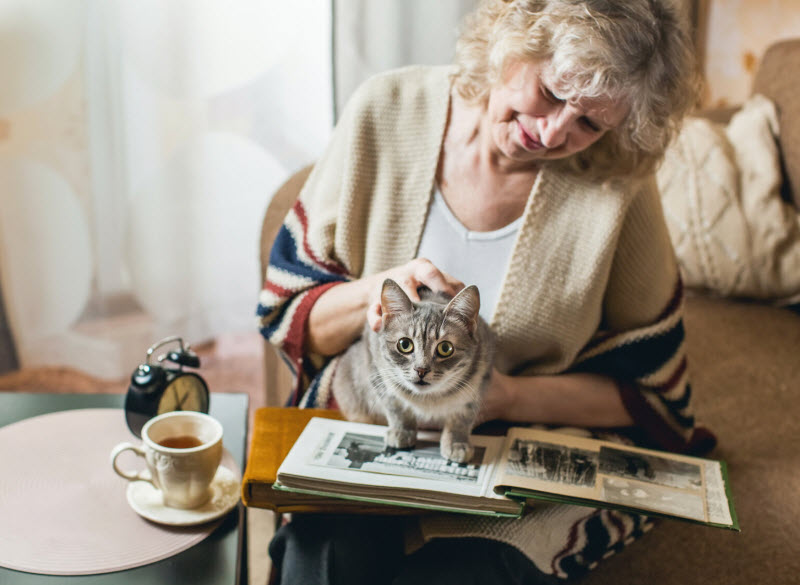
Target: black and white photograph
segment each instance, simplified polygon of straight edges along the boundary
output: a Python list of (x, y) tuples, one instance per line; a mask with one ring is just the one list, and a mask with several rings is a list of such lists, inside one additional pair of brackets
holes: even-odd
[(601, 474), (633, 479), (640, 481), (657, 484), (669, 487), (698, 490), (702, 489), (702, 470), (700, 465), (650, 454), (646, 454), (610, 447), (601, 447), (600, 452), (600, 470)]
[(676, 490), (658, 485), (636, 482), (617, 477), (604, 477), (602, 483), (603, 497), (607, 502), (642, 508), (654, 511), (683, 517), (700, 521), (706, 521), (702, 495), (700, 494)]
[(324, 464), (331, 467), (344, 468), (378, 473), (457, 482), (478, 482), (481, 464), (484, 458), (485, 447), (475, 446), (475, 452), (470, 462), (461, 464), (449, 461), (441, 456), (439, 443), (431, 441), (419, 441), (413, 449), (403, 450), (384, 447), (384, 437), (378, 435), (370, 435), (348, 432), (343, 436), (329, 458)]
[(529, 441), (517, 439), (512, 444), (508, 454), (507, 474), (584, 487), (594, 487), (596, 481), (598, 460), (597, 452), (567, 446), (534, 441)]

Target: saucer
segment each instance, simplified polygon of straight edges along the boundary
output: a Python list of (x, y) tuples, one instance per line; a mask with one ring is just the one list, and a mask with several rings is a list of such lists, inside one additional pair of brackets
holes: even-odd
[(164, 506), (162, 493), (147, 481), (133, 481), (128, 486), (126, 495), (129, 504), (136, 513), (146, 519), (159, 524), (174, 526), (190, 526), (209, 522), (223, 516), (237, 505), (240, 497), (240, 482), (238, 477), (232, 470), (220, 465), (210, 487), (212, 494), (208, 501), (202, 506), (192, 509), (181, 509)]

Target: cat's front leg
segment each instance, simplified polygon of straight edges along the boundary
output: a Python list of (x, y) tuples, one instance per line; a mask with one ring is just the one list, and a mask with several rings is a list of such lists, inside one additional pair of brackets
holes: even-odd
[(385, 441), (388, 447), (399, 449), (405, 449), (413, 447), (416, 443), (417, 427), (417, 421), (413, 416), (398, 407), (387, 408), (386, 416), (388, 425)]
[(466, 412), (459, 413), (448, 418), (445, 423), (441, 437), (440, 446), (441, 455), (451, 461), (459, 463), (465, 463), (470, 461), (474, 453), (474, 449), (470, 441), (470, 434), (475, 421), (475, 413), (471, 409)]

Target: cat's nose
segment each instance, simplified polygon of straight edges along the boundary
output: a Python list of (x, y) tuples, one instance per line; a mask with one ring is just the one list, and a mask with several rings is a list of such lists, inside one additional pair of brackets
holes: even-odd
[(426, 374), (430, 371), (428, 368), (414, 368), (417, 373), (420, 379), (423, 379)]

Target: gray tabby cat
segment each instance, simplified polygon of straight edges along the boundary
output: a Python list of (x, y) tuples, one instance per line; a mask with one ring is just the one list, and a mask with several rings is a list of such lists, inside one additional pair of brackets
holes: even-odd
[(456, 462), (468, 462), (474, 453), (469, 438), (491, 375), (493, 341), (489, 327), (478, 314), (480, 304), (479, 291), (474, 285), (465, 288), (452, 298), (425, 288), (420, 289), (421, 301), (414, 304), (394, 280), (388, 279), (383, 283), (381, 298), (383, 325), (377, 334), (367, 326), (362, 336), (341, 356), (333, 381), (333, 392), (341, 410), (348, 420), (388, 425), (386, 445), (395, 448), (409, 448), (415, 444), (418, 423), (434, 423), (442, 425), (441, 456)]

